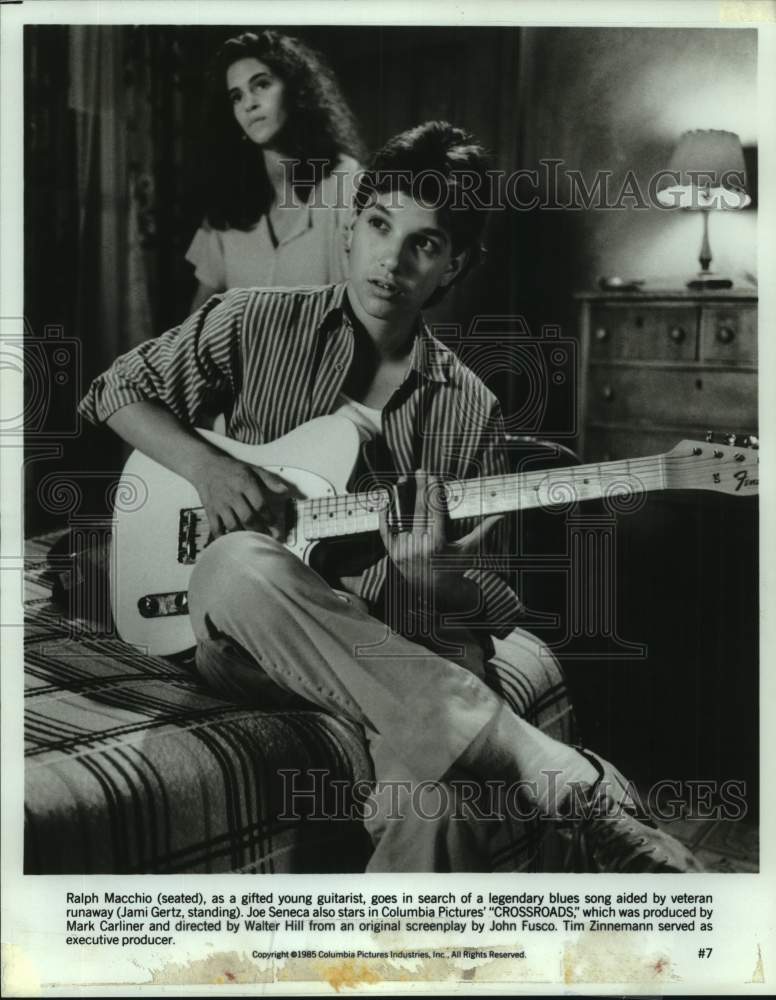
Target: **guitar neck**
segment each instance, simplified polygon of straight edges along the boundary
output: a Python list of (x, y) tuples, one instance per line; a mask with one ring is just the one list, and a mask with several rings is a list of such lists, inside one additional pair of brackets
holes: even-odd
[(648, 458), (601, 463), (558, 469), (518, 473), (456, 482), (447, 489), (451, 518), (476, 517), (542, 507), (549, 507), (610, 496), (631, 494), (663, 489), (665, 484), (661, 455)]
[[(571, 503), (575, 502), (666, 489), (664, 455), (629, 460), (615, 461), (551, 470), (541, 470), (450, 482), (445, 484), (446, 502), (449, 517), (454, 520)], [(352, 494), (300, 501), (297, 508), (304, 535), (311, 540), (378, 531), (380, 511), (387, 501), (386, 490), (376, 490), (368, 494)]]

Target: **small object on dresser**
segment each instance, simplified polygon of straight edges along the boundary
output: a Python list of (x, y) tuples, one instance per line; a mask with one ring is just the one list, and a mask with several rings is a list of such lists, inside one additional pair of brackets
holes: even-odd
[(618, 276), (603, 276), (599, 278), (599, 287), (605, 291), (639, 291), (644, 282), (642, 279), (624, 279)]

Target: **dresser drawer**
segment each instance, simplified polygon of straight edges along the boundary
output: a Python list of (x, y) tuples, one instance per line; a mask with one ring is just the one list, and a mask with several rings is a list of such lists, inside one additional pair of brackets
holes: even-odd
[(677, 361), (696, 359), (697, 310), (694, 306), (678, 305), (660, 306), (650, 303), (643, 305), (598, 305), (591, 308), (590, 350), (592, 359), (656, 360)]
[(598, 365), (590, 368), (588, 411), (590, 420), (595, 423), (630, 423), (641, 426), (680, 427), (693, 427), (701, 431), (715, 426), (724, 413), (725, 429), (737, 432), (754, 431), (757, 425), (756, 374), (747, 372), (734, 372), (633, 368)]
[(753, 305), (722, 305), (704, 306), (701, 312), (701, 362), (754, 366), (757, 360), (757, 308)]

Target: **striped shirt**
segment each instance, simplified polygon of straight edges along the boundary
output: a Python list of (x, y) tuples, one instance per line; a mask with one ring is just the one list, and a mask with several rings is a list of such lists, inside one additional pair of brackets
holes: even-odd
[[(225, 412), (227, 436), (252, 445), (270, 442), (313, 418), (333, 413), (341, 403), (340, 394), (354, 354), (353, 328), (344, 284), (310, 288), (278, 289), (236, 289), (212, 297), (182, 324), (120, 356), (108, 371), (96, 378), (79, 407), (82, 416), (98, 424), (127, 404), (147, 400), (160, 401), (185, 423), (195, 425), (208, 412)], [(448, 479), (509, 473), (502, 420), (496, 396), (420, 321), (406, 378), (382, 409), (383, 439), (395, 472), (406, 475), (419, 468)], [(502, 638), (516, 625), (523, 607), (498, 569), (498, 553), (506, 553), (508, 526), (503, 519), (489, 534), (476, 563), (463, 573), (477, 583), (483, 597), (475, 628)], [(385, 555), (361, 574), (358, 592), (375, 612), (404, 634), (408, 632), (396, 618), (395, 575)], [(471, 530), (477, 521), (468, 518), (450, 521), (449, 538), (456, 539)]]

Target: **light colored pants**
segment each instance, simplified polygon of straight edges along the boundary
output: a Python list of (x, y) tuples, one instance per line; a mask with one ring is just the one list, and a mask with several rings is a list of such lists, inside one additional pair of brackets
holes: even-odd
[[(459, 662), (445, 659), (395, 633), (358, 606), (341, 598), (319, 575), (270, 537), (250, 532), (234, 532), (217, 540), (206, 549), (190, 577), (189, 594), (191, 620), (198, 642), (196, 665), (206, 681), (231, 701), (267, 708), (299, 707), (299, 698), (364, 726), (377, 782), (371, 805), (375, 814), (366, 824), (375, 846), (368, 871), (467, 871), (488, 869), (488, 840), (493, 824), (457, 819), (455, 790), (446, 797), (447, 811), (437, 816), (442, 799), (428, 783), (455, 776), (455, 762), (499, 713), (510, 709), (482, 681), (483, 665), (475, 644), (466, 642)], [(381, 801), (380, 782), (404, 783), (404, 795), (390, 800), (406, 818), (387, 819), (387, 804)], [(409, 807), (410, 798), (422, 786), (416, 805), (427, 799), (419, 815)]]

